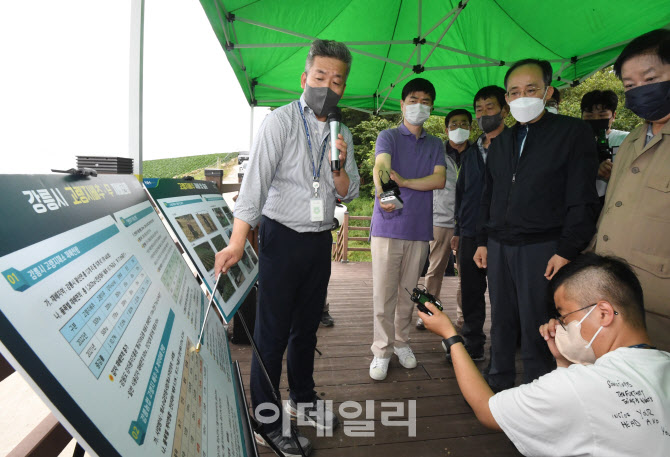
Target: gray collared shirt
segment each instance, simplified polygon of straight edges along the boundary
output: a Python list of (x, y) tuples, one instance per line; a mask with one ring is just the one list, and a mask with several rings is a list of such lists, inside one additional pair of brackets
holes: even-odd
[(329, 230), (333, 227), (334, 211), (337, 197), (347, 203), (358, 196), (360, 179), (355, 161), (351, 131), (343, 124), (340, 132), (348, 146), (346, 162), (344, 168), (349, 177), (350, 182), (347, 194), (343, 197), (336, 192), (330, 167), (330, 134), (327, 122), (319, 122), (301, 95), (301, 102), (310, 135), (314, 165), (318, 169), (323, 144), (327, 145), (320, 171), (318, 194), (324, 205), (324, 220), (320, 222), (310, 222), (310, 200), (314, 195), (312, 165), (308, 143), (298, 101), (292, 102), (271, 112), (263, 122), (253, 142), (247, 167), (233, 215), (254, 227), (258, 224), (262, 214), (298, 232), (317, 232)]

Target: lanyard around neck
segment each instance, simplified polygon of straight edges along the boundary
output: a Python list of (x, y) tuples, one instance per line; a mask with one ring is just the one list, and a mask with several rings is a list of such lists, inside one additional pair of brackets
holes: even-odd
[(633, 348), (648, 349), (656, 349), (656, 346), (652, 346), (648, 344), (644, 343), (643, 343), (641, 344), (640, 344), (629, 346), (629, 348)]
[(300, 112), (303, 121), (304, 127), (309, 149), (309, 154), (313, 177), (314, 182), (318, 182), (320, 176), (321, 168), (327, 145), (327, 141), (324, 140), (323, 146), (319, 163), (318, 169), (316, 169), (314, 160), (313, 155), (310, 135), (308, 126), (303, 111), (302, 102), (298, 101), (299, 112)]

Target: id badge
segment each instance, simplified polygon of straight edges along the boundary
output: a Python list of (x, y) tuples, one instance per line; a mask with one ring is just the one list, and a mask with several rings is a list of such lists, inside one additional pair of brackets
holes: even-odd
[(319, 198), (310, 198), (310, 216), (311, 222), (324, 222), (324, 207), (323, 200)]

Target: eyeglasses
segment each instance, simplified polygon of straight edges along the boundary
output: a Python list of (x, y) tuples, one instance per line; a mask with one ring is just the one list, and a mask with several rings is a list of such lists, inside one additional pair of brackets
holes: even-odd
[(540, 88), (535, 86), (531, 86), (523, 90), (518, 89), (514, 89), (510, 92), (507, 92), (508, 97), (513, 98), (517, 98), (521, 96), (528, 97), (535, 97), (536, 95), (543, 94), (544, 88)]
[[(575, 313), (579, 311), (582, 311), (598, 304), (599, 303), (594, 303), (578, 309), (574, 311), (568, 313), (564, 315), (559, 315), (557, 318), (558, 321), (563, 328), (563, 329), (567, 330), (566, 324), (565, 322), (565, 318), (571, 314)], [(614, 316), (620, 314), (616, 311), (614, 311)]]
[(557, 318), (558, 321), (563, 328), (563, 329), (567, 330), (565, 322), (564, 323), (565, 318), (571, 314), (587, 309), (593, 306), (597, 305), (597, 303), (592, 303), (594, 304), (591, 304), (576, 310), (568, 313), (564, 315), (559, 315)]
[(454, 130), (458, 128), (469, 129), (470, 127), (470, 123), (466, 121), (464, 121), (459, 123), (455, 122), (450, 122), (448, 126), (450, 130)]

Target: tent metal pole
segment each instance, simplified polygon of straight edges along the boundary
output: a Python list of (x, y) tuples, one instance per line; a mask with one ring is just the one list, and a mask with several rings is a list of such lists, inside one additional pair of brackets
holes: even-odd
[(458, 49), (437, 43), (431, 42), (426, 42), (427, 45), (436, 45), (438, 48), (465, 55), (471, 57), (476, 58), (498, 64), (498, 66), (501, 62), (500, 60), (487, 57), (479, 55)]
[(350, 51), (359, 54), (364, 55), (371, 58), (383, 61), (397, 65), (406, 68), (410, 67), (409, 63), (404, 63), (399, 61), (383, 57), (370, 53), (353, 48), (351, 48)]
[(339, 104), (340, 107), (354, 110), (362, 112), (369, 114), (373, 114), (373, 111), (362, 108)]
[(629, 39), (600, 49), (581, 55), (577, 56), (577, 60), (581, 60), (587, 57), (604, 52), (611, 49), (628, 44), (633, 39)]
[(257, 100), (255, 101), (259, 104), (272, 103), (288, 103), (296, 100), (296, 98), (287, 98), (283, 99), (270, 99)]
[(133, 162), (133, 174), (142, 175), (143, 145), (143, 56), (144, 34), (144, 0), (132, 0), (131, 6), (130, 21), (129, 84), (129, 155)]
[(365, 45), (376, 45), (399, 44), (414, 44), (413, 40), (388, 40), (386, 41), (344, 41), (343, 43), (348, 46)]
[[(223, 8), (225, 14), (227, 14), (226, 10), (224, 5), (219, 6), (219, 2), (216, 0), (214, 2), (219, 20), (226, 42), (226, 46), (231, 46), (233, 45), (228, 34), (225, 23), (221, 14), (220, 8)], [(234, 52), (233, 50), (229, 55), (233, 58), (239, 67), (244, 67), (243, 64)], [(224, 50), (228, 55), (228, 49), (224, 48)]]
[[(218, 0), (214, 0), (214, 2), (219, 20), (226, 42), (227, 47), (231, 44), (222, 15), (220, 9)], [(226, 8), (222, 5), (220, 6), (224, 8), (224, 12)]]
[(563, 71), (567, 68), (570, 62), (571, 61), (564, 61), (556, 72), (552, 75), (552, 79), (555, 79), (561, 75)]
[(403, 70), (400, 74), (396, 80), (392, 85), (388, 87), (388, 92), (379, 107), (380, 110), (384, 105), (386, 101), (389, 97), (394, 87), (401, 82), (412, 76), (412, 73), (410, 73), (405, 76), (401, 78), (403, 72), (404, 72), (404, 68)]
[(485, 64), (476, 64), (456, 65), (448, 66), (432, 67), (428, 67), (424, 68), (424, 71), (447, 70), (461, 69), (468, 68), (494, 67), (500, 66), (499, 64), (491, 63), (487, 63)]
[(251, 25), (254, 25), (258, 27), (264, 28), (289, 35), (297, 37), (306, 39), (310, 41), (314, 41), (317, 37), (314, 37), (302, 34), (285, 29), (254, 21), (237, 16), (236, 15), (235, 20)]
[(293, 91), (286, 89), (261, 83), (260, 82), (256, 84), (259, 86), (264, 87), (275, 90), (288, 93), (294, 95), (298, 95), (299, 97), (300, 93), (299, 92)]
[(579, 83), (581, 83), (588, 78), (592, 76), (599, 71), (611, 65), (615, 62), (618, 57), (619, 56), (616, 56), (611, 59), (595, 70), (579, 79)]
[(443, 17), (432, 27), (421, 36), (421, 38), (425, 38), (444, 22), (450, 17), (458, 10), (460, 10), (458, 6), (454, 8)]
[(250, 153), (253, 143), (253, 137), (254, 117), (254, 106), (250, 106), (250, 116), (249, 137), (249, 151)]
[(454, 14), (454, 16), (441, 35), (437, 41), (423, 61), (422, 66), (426, 66), (425, 65), (427, 61), (435, 50), (437, 46), (441, 41), (449, 30), (455, 21), (463, 10), (467, 4), (469, 0), (462, 0), (462, 1)]
[(270, 48), (275, 48), (298, 47), (307, 47), (312, 44), (309, 42), (305, 42), (303, 43), (282, 43), (272, 44), (268, 43), (260, 44), (235, 44), (235, 48), (240, 49), (247, 49)]
[[(256, 102), (253, 89), (249, 75), (244, 64), (243, 58), (240, 50), (237, 50), (238, 55), (239, 59), (239, 65), (243, 72), (245, 76), (245, 80), (248, 88), (250, 100), (250, 106), (253, 107)], [(239, 40), (237, 36), (234, 24), (230, 21), (230, 26), (235, 42), (238, 42)], [(221, 6), (227, 18), (228, 17), (228, 13), (222, 1)], [(235, 49), (231, 50), (231, 55), (235, 56)]]
[[(231, 46), (238, 47), (232, 43), (228, 34), (225, 23), (223, 20), (219, 6), (219, 1), (215, 0), (214, 1), (219, 19), (226, 41), (226, 46)], [(233, 49), (229, 54), (235, 61), (240, 68), (244, 68), (243, 62), (241, 60), (241, 54), (239, 58), (238, 57)], [(222, 2), (220, 7), (223, 8), (224, 12), (227, 18), (227, 12)], [(223, 49), (227, 53), (229, 52), (227, 48)]]
[[(311, 45), (311, 42), (303, 42), (301, 43), (264, 43), (242, 44), (235, 44), (235, 48), (244, 49), (267, 48), (303, 47), (307, 47)], [(411, 45), (415, 43), (411, 40), (393, 40), (389, 41), (362, 41), (342, 42), (348, 46), (366, 46), (383, 45), (404, 44)]]
[[(421, 37), (421, 33), (422, 11), (422, 0), (418, 0), (418, 21), (417, 19), (418, 26), (417, 37)], [(415, 46), (418, 47), (417, 54), (417, 59), (416, 64), (419, 65), (421, 64), (421, 43), (420, 43)]]
[[(301, 34), (285, 29), (254, 21), (239, 17), (236, 17), (235, 21), (238, 21), (249, 24), (286, 34), (306, 39), (312, 41), (317, 38)], [(351, 51), (369, 57), (404, 67), (409, 67), (409, 63), (404, 63), (391, 59), (386, 58), (353, 48), (352, 47)], [(233, 31), (234, 33), (234, 26)]]
[[(403, 67), (400, 73), (394, 82), (394, 83), (378, 92), (381, 97), (382, 92), (388, 91), (385, 98), (377, 108), (377, 113), (381, 110), (390, 94), (395, 86), (402, 80), (400, 79), (405, 71), (406, 67)], [(406, 62), (408, 64), (411, 60), (414, 54), (417, 50), (417, 46), (415, 46), (411, 53)], [(410, 75), (406, 76), (403, 80), (411, 75), (411, 72)]]

